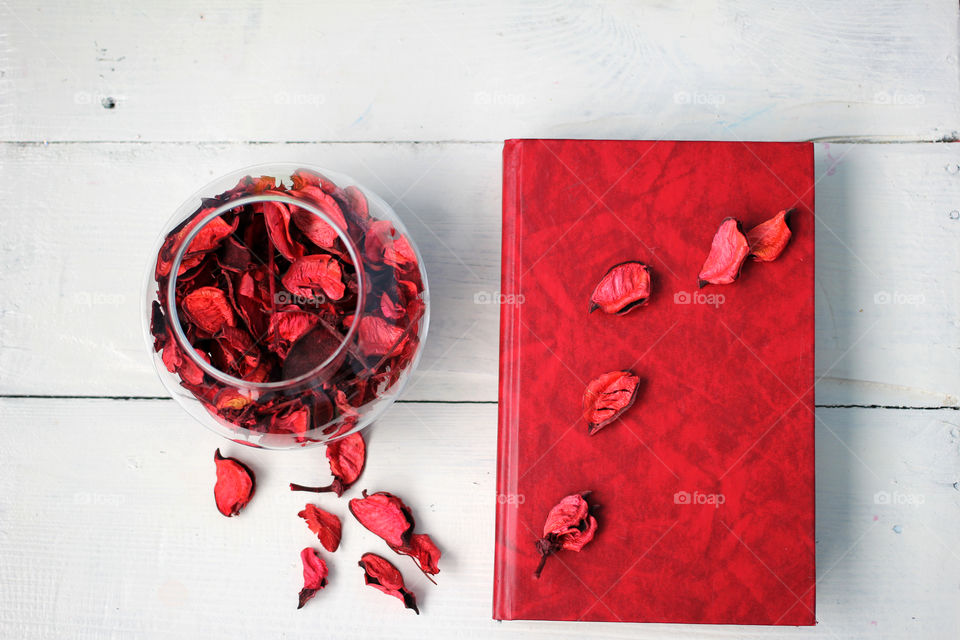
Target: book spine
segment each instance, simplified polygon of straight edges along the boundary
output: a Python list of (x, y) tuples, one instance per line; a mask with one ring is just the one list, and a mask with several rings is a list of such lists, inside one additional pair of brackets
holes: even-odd
[[(508, 558), (517, 524), (517, 504), (506, 498), (517, 493), (518, 462), (517, 458), (519, 393), (519, 338), (520, 304), (500, 304), (500, 347), (499, 376), (496, 538), (493, 584), (493, 619), (512, 620), (514, 579), (514, 569)], [(516, 301), (520, 292), (522, 227), (520, 177), (521, 179), (523, 140), (507, 140), (504, 145), (503, 160), (501, 286), (501, 301)]]
[[(815, 412), (816, 403), (815, 399), (816, 389), (815, 344), (810, 344), (810, 350), (813, 361), (809, 366), (809, 384), (811, 391), (809, 406), (811, 413), (811, 422), (808, 442), (806, 443), (811, 452), (815, 452), (815, 431), (816, 427)], [(815, 152), (813, 143), (806, 143), (806, 150), (809, 175), (810, 191), (808, 195), (811, 214), (815, 215), (815, 191), (817, 183), (815, 165)], [(809, 608), (811, 615), (807, 622), (811, 625), (816, 625), (816, 591), (817, 587), (816, 572), (816, 554), (815, 549), (811, 551), (811, 573), (808, 579), (811, 583), (809, 598)], [(810, 527), (807, 535), (811, 541), (816, 541), (816, 472), (814, 464), (810, 477), (811, 485), (809, 489), (812, 501), (808, 508), (812, 515)], [(815, 273), (816, 251), (811, 254), (811, 264), (809, 268), (810, 278), (810, 298), (815, 300), (816, 292)], [(811, 311), (811, 335), (816, 336), (816, 313)], [(811, 225), (811, 231), (814, 235), (814, 247), (816, 247), (816, 225)]]

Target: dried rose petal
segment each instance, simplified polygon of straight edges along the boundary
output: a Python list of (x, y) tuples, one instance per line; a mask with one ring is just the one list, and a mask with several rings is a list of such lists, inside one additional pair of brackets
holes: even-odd
[(306, 187), (310, 186), (319, 188), (327, 193), (331, 193), (337, 189), (336, 185), (326, 177), (316, 172), (305, 169), (297, 169), (291, 176), (291, 180), (294, 190), (302, 190)]
[(376, 262), (382, 262), (394, 267), (405, 268), (416, 263), (416, 256), (406, 237), (399, 234), (389, 221), (381, 220), (372, 223), (369, 227), (364, 246), (364, 251), (367, 259)]
[(595, 537), (598, 525), (597, 520), (589, 513), (592, 508), (586, 501), (588, 491), (567, 496), (550, 510), (544, 528), (543, 537), (536, 542), (536, 548), (541, 557), (534, 574), (534, 578), (539, 578), (545, 564), (547, 557), (561, 550), (566, 550), (578, 552)]
[[(273, 433), (288, 433), (303, 436), (310, 428), (310, 413), (308, 409), (302, 406), (290, 406), (277, 411), (270, 416), (269, 431)], [(299, 437), (297, 441), (303, 441)]]
[(368, 495), (364, 489), (362, 498), (354, 498), (349, 501), (349, 509), (356, 519), (366, 528), (383, 539), (392, 547), (402, 547), (408, 544), (414, 522), (409, 510), (399, 498), (387, 492), (379, 492)]
[(267, 176), (254, 177), (249, 175), (243, 177), (234, 188), (222, 194), (221, 198), (227, 200), (248, 195), (260, 194), (275, 188), (276, 184), (275, 177)]
[(269, 334), (271, 338), (267, 344), (269, 348), (282, 358), (286, 358), (292, 345), (309, 332), (321, 321), (317, 314), (298, 310), (278, 311), (271, 315), (269, 321)]
[[(282, 371), (284, 378), (291, 379), (302, 375), (314, 370), (334, 354), (342, 343), (343, 336), (334, 331), (324, 323), (320, 324), (297, 340), (290, 348), (283, 363)], [(334, 359), (333, 363), (327, 366), (332, 370), (340, 366), (346, 356), (346, 351), (341, 351), (339, 357)]]
[(249, 333), (240, 328), (224, 325), (215, 337), (210, 349), (213, 364), (219, 369), (231, 375), (244, 378), (260, 364), (260, 351)]
[(360, 348), (364, 355), (387, 355), (402, 347), (404, 335), (403, 329), (386, 321), (382, 318), (374, 316), (364, 316), (360, 321), (358, 331)]
[(223, 249), (220, 253), (218, 260), (218, 264), (224, 269), (236, 273), (243, 273), (250, 269), (253, 265), (253, 255), (249, 248), (238, 241), (233, 237), (227, 237), (223, 244)]
[(438, 563), (441, 553), (439, 549), (433, 542), (429, 535), (425, 534), (412, 534), (408, 545), (402, 547), (392, 548), (399, 554), (409, 556), (413, 558), (422, 572), (426, 574), (435, 575), (439, 573)]
[[(596, 531), (597, 523), (595, 519), (589, 515), (589, 506), (585, 499), (589, 492), (575, 494), (565, 497), (549, 513), (544, 526), (543, 533), (544, 537), (552, 536), (561, 543), (563, 549), (578, 551), (588, 542), (592, 539)], [(584, 521), (588, 525), (583, 528)]]
[(628, 371), (614, 371), (603, 374), (589, 383), (583, 397), (583, 415), (589, 426), (589, 435), (593, 435), (624, 413), (634, 402), (638, 388), (639, 378)]
[(746, 236), (750, 249), (750, 254), (755, 261), (770, 262), (778, 258), (788, 244), (792, 234), (788, 224), (788, 219), (793, 210), (783, 210), (772, 218), (754, 227), (747, 232)]
[(260, 297), (260, 290), (256, 276), (260, 276), (261, 272), (255, 270), (243, 274), (235, 286), (235, 295), (238, 313), (253, 335), (261, 336), (267, 329), (268, 321), (264, 304)]
[(385, 318), (396, 320), (403, 317), (405, 313), (404, 307), (398, 302), (394, 302), (390, 297), (388, 293), (384, 292), (381, 296), (381, 312)]
[(335, 407), (331, 399), (327, 393), (320, 388), (313, 388), (304, 392), (302, 399), (304, 406), (308, 408), (312, 415), (312, 429), (324, 428), (330, 425), (326, 424), (335, 416)]
[(310, 530), (316, 534), (322, 545), (329, 552), (335, 552), (339, 545), (341, 537), (341, 521), (337, 516), (319, 508), (312, 504), (308, 504), (297, 515), (305, 520)]
[(651, 293), (650, 267), (640, 262), (630, 261), (615, 265), (608, 270), (597, 285), (591, 296), (590, 313), (599, 308), (605, 313), (622, 315), (647, 302)]
[[(333, 246), (338, 237), (337, 231), (323, 220), (313, 213), (305, 209), (293, 206), (291, 210), (291, 217), (295, 225), (315, 244), (320, 247), (329, 248)], [(289, 195), (302, 197), (308, 200), (329, 217), (342, 229), (346, 229), (347, 225), (343, 213), (334, 199), (320, 188), (312, 185), (305, 185), (301, 189), (291, 191)]]
[(343, 390), (337, 389), (334, 395), (334, 400), (337, 407), (342, 413), (354, 419), (354, 423), (358, 415), (359, 415), (355, 408), (351, 405), (349, 400)]
[(305, 491), (317, 493), (328, 492), (335, 492), (339, 498), (345, 490), (356, 481), (363, 469), (365, 461), (365, 444), (361, 434), (356, 432), (327, 444), (326, 453), (334, 480), (330, 485), (323, 487), (311, 487), (290, 483), (290, 489), (296, 491)]
[(416, 263), (416, 256), (414, 251), (408, 240), (405, 236), (400, 235), (394, 241), (392, 245), (387, 245), (384, 250), (384, 261), (389, 265), (396, 267), (404, 268)]
[(552, 508), (547, 517), (543, 529), (543, 536), (553, 535), (560, 536), (575, 530), (588, 514), (589, 506), (584, 498), (583, 494), (573, 494), (564, 498)]
[(355, 186), (349, 186), (344, 189), (344, 196), (353, 215), (357, 217), (359, 223), (365, 227), (370, 218), (369, 209), (367, 200), (363, 193)]
[(245, 407), (250, 404), (251, 400), (248, 396), (244, 395), (236, 389), (232, 388), (224, 388), (219, 391), (215, 397), (215, 405), (218, 410), (224, 410), (228, 409), (235, 410), (241, 410)]
[(365, 461), (365, 443), (360, 433), (356, 432), (330, 443), (327, 447), (326, 452), (332, 474), (341, 486), (341, 491), (346, 489), (356, 481), (362, 472)]
[(392, 563), (378, 555), (371, 553), (365, 553), (358, 564), (365, 572), (365, 583), (385, 593), (401, 600), (406, 608), (414, 610), (415, 614), (419, 614), (414, 593), (405, 587), (402, 574)]
[[(177, 275), (181, 275), (198, 264), (203, 255), (215, 249), (222, 241), (236, 230), (237, 220), (228, 225), (219, 215), (202, 228), (186, 250)], [(187, 224), (167, 237), (158, 255), (156, 274), (160, 278), (169, 275), (171, 269), (174, 256), (182, 241), (203, 218), (213, 210), (213, 208), (204, 208)]]
[[(185, 252), (185, 257), (209, 252), (220, 246), (221, 242), (235, 231), (237, 227), (237, 219), (231, 224), (226, 223), (221, 216), (217, 216), (202, 227), (200, 229), (187, 248)], [(201, 216), (196, 219), (198, 224), (205, 216)], [(188, 227), (186, 231), (192, 230), (192, 227)]]
[(723, 220), (712, 241), (710, 252), (702, 268), (698, 278), (698, 284), (701, 288), (707, 284), (730, 284), (737, 279), (742, 265), (749, 252), (749, 245), (746, 237), (743, 233), (740, 222), (734, 218), (729, 217)]
[(358, 187), (350, 185), (344, 189), (344, 197), (351, 211), (356, 215), (362, 219), (369, 219), (369, 206), (366, 197)]
[(286, 260), (295, 261), (303, 255), (303, 248), (292, 240), (290, 233), (290, 212), (284, 203), (273, 201), (266, 201), (253, 205), (254, 210), (264, 214), (268, 236), (273, 245)]
[(563, 550), (579, 551), (589, 542), (593, 539), (599, 525), (593, 516), (586, 517), (587, 526), (584, 530), (574, 529), (562, 537), (561, 541)]
[(382, 293), (380, 301), (380, 311), (384, 318), (400, 326), (407, 326), (418, 318), (422, 312), (422, 301), (416, 287), (413, 283), (401, 280), (397, 284), (397, 289), (395, 297), (386, 291)]
[(163, 348), (169, 336), (167, 322), (162, 307), (158, 301), (154, 300), (151, 307), (151, 313), (150, 328), (151, 334), (154, 338), (154, 350), (159, 351)]
[[(198, 365), (178, 348), (172, 333), (168, 333), (166, 343), (162, 347), (163, 351), (161, 357), (167, 370), (179, 374), (185, 383), (195, 385), (200, 385), (203, 381), (203, 372)], [(206, 354), (198, 350), (195, 350), (199, 357), (208, 362), (210, 361)]]
[(332, 300), (338, 300), (343, 297), (345, 290), (340, 263), (336, 258), (326, 254), (305, 256), (295, 261), (283, 276), (282, 283), (288, 291), (298, 296), (311, 297), (318, 291), (322, 291)]
[(298, 609), (302, 608), (319, 590), (324, 588), (327, 584), (328, 569), (325, 563), (317, 551), (309, 547), (302, 549), (301, 554), (300, 553), (303, 566), (304, 587), (299, 594), (299, 600)]
[(215, 287), (208, 286), (195, 289), (183, 299), (182, 304), (185, 319), (209, 334), (217, 333), (224, 325), (235, 326), (236, 321), (233, 310), (226, 298), (223, 291)]
[(230, 517), (238, 514), (249, 502), (255, 492), (255, 477), (252, 471), (245, 465), (236, 459), (222, 456), (218, 448), (215, 453), (216, 474), (217, 478), (214, 490), (215, 499), (218, 510), (225, 516)]

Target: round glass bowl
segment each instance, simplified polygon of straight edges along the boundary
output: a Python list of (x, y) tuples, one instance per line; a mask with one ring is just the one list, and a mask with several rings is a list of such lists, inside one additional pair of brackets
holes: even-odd
[(158, 374), (171, 395), (196, 419), (224, 437), (256, 447), (285, 449), (329, 442), (367, 426), (398, 397), (420, 357), (429, 319), (429, 295), (421, 257), (397, 215), (387, 203), (346, 175), (296, 164), (269, 164), (238, 171), (211, 182), (177, 209), (159, 238), (149, 264), (143, 290), (144, 334)]

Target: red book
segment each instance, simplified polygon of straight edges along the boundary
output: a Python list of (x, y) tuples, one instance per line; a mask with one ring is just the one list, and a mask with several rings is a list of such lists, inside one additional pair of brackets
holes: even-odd
[[(496, 619), (522, 619), (783, 625), (815, 625), (814, 452), (814, 186), (812, 144), (790, 143), (510, 140), (504, 151), (502, 286), (497, 523), (493, 615)], [(775, 262), (746, 261), (736, 283), (698, 288), (698, 276), (718, 226), (728, 215), (740, 219), (745, 231), (791, 207), (792, 240)], [(600, 524), (595, 539), (578, 552), (562, 551), (548, 558), (540, 579), (533, 578), (539, 557), (535, 544), (550, 509), (565, 496), (588, 490)], [(622, 316), (589, 311), (592, 290), (611, 266), (626, 261), (644, 261), (653, 272), (650, 302)], [(629, 369), (641, 379), (635, 404), (616, 420), (591, 437), (582, 414), (582, 396), (587, 383), (605, 372)]]

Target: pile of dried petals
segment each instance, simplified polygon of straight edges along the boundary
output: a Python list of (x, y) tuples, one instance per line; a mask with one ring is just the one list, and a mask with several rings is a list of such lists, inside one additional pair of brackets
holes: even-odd
[[(155, 347), (167, 369), (220, 420), (257, 433), (292, 434), (298, 443), (313, 440), (311, 430), (325, 437), (347, 432), (356, 424), (359, 409), (391, 388), (410, 365), (418, 349), (420, 322), (424, 312), (423, 285), (417, 257), (407, 238), (388, 221), (371, 216), (364, 194), (352, 185), (342, 189), (320, 174), (300, 169), (291, 176), (289, 186), (270, 177), (245, 177), (232, 189), (207, 200), (167, 236), (157, 256), (155, 279), (158, 288), (150, 322)], [(321, 375), (289, 392), (244, 390), (243, 385), (228, 385), (207, 374), (187, 352), (188, 348), (219, 371), (249, 383), (281, 382), (302, 376), (332, 358)], [(187, 247), (174, 275), (174, 259), (185, 238), (216, 208), (245, 196), (292, 197), (323, 211), (345, 236), (305, 208), (272, 200), (234, 207), (203, 225)], [(178, 319), (188, 344), (179, 341), (170, 325), (167, 289), (175, 275), (174, 296)], [(352, 328), (355, 337), (341, 347)], [(352, 257), (345, 238), (356, 248)]]
[(410, 556), (425, 575), (433, 582), (432, 576), (439, 573), (438, 563), (441, 553), (428, 534), (413, 534), (414, 520), (409, 508), (398, 497), (386, 492), (378, 492), (368, 495), (364, 489), (361, 498), (355, 498), (349, 501), (349, 509), (356, 519), (366, 528), (384, 540), (393, 551), (401, 555)]
[[(439, 572), (438, 563), (441, 553), (428, 535), (413, 533), (414, 522), (409, 508), (397, 497), (383, 491), (369, 495), (364, 490), (363, 497), (349, 501), (350, 510), (361, 524), (385, 540), (390, 548), (399, 554), (411, 556), (429, 580)], [(336, 493), (339, 497), (358, 478), (365, 465), (366, 447), (361, 434), (353, 433), (328, 444), (326, 453), (334, 481), (327, 487), (305, 487), (291, 483), (291, 490)], [(214, 493), (218, 509), (225, 516), (234, 516), (249, 502), (254, 492), (254, 475), (250, 468), (235, 458), (222, 457), (218, 449), (215, 454), (217, 477)], [(359, 563), (364, 570), (364, 583), (399, 599), (406, 607), (419, 614), (414, 593), (405, 586), (402, 574), (392, 563), (374, 553), (365, 553)], [(339, 517), (313, 504), (308, 504), (298, 513), (328, 552), (333, 553), (339, 548), (343, 526)], [(301, 551), (304, 585), (299, 595), (299, 609), (327, 584), (327, 565), (318, 551), (308, 546)]]

